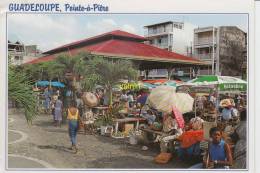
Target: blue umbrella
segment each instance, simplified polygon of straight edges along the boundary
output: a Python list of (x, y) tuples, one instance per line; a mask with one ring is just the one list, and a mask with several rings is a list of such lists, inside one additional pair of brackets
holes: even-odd
[(35, 83), (39, 86), (48, 86), (49, 85), (49, 81), (39, 81)]
[(168, 81), (164, 83), (164, 85), (169, 86), (177, 87), (175, 86), (178, 84), (174, 81)]
[(51, 86), (57, 87), (61, 87), (62, 88), (66, 86), (62, 83), (57, 81), (53, 81), (55, 82), (51, 82)]

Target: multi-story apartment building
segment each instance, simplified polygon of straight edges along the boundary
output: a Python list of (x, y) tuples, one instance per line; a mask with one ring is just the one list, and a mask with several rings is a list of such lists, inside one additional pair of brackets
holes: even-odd
[(41, 53), (41, 51), (37, 49), (37, 46), (35, 45), (25, 45), (17, 41), (18, 42), (13, 43), (9, 41), (8, 42), (8, 55), (10, 59), (10, 63), (11, 63), (14, 65), (20, 65), (39, 57)]
[(247, 59), (245, 55), (247, 37), (245, 32), (235, 26), (224, 26), (216, 27), (210, 26), (212, 27), (206, 27), (194, 29), (194, 57), (198, 58), (209, 63), (209, 69), (205, 70), (200, 70), (200, 74), (214, 74), (223, 75), (238, 76), (242, 76), (241, 72), (244, 65)]
[(145, 37), (150, 41), (146, 42), (151, 45), (177, 53), (188, 56), (192, 55), (193, 39), (194, 34), (194, 30), (196, 26), (189, 23), (180, 22), (166, 21), (168, 22), (159, 23), (151, 25), (144, 26), (145, 30)]
[[(184, 22), (180, 22), (169, 21), (161, 23), (160, 23), (144, 26), (145, 30), (145, 36), (148, 40), (146, 43), (163, 49), (187, 56), (192, 56), (193, 52), (193, 46), (194, 30), (197, 26)], [(164, 78), (168, 76), (168, 71), (165, 69), (156, 69), (149, 71), (149, 77), (152, 78)], [(182, 69), (175, 69), (172, 71), (172, 75), (184, 77), (182, 76), (190, 76), (190, 69), (184, 68), (180, 68)]]
[(195, 57), (205, 61), (211, 63), (213, 58), (216, 57), (217, 39), (217, 28), (213, 27), (207, 27), (203, 28), (198, 28), (194, 30), (194, 53)]

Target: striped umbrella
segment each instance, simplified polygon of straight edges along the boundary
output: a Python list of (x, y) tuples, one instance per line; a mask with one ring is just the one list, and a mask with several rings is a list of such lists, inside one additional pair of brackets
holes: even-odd
[(206, 75), (204, 76), (200, 76), (194, 79), (189, 81), (185, 84), (184, 85), (198, 86), (217, 85), (220, 92), (246, 92), (247, 88), (247, 82), (241, 79), (229, 76), (224, 76), (210, 75)]

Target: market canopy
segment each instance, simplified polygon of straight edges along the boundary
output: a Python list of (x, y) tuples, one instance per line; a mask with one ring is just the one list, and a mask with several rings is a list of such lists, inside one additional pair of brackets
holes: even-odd
[(183, 85), (194, 86), (203, 86), (216, 85), (218, 89), (218, 91), (223, 92), (246, 92), (247, 88), (247, 82), (241, 79), (235, 77), (227, 76), (208, 75), (204, 75), (206, 76), (200, 76), (194, 79), (189, 81), (185, 84)]
[(48, 86), (49, 85), (49, 81), (37, 81), (36, 84), (38, 86)]
[(55, 82), (51, 82), (51, 86), (57, 87), (61, 87), (62, 88), (66, 86), (62, 83), (57, 81), (53, 81)]
[(62, 83), (57, 81), (54, 81), (50, 83), (49, 81), (48, 81), (37, 81), (36, 84), (38, 86), (45, 86), (43, 87), (51, 85), (52, 86), (57, 87), (61, 87), (62, 88), (66, 86)]

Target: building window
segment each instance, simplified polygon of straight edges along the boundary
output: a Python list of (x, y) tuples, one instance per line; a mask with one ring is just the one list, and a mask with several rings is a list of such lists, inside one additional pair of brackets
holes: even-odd
[(155, 27), (153, 27), (153, 34), (156, 34), (157, 28)]
[(179, 29), (183, 29), (183, 24), (174, 24), (173, 27)]
[(179, 29), (183, 29), (183, 24), (179, 24)]
[(21, 58), (19, 56), (15, 56), (14, 59), (16, 61), (17, 61)]

